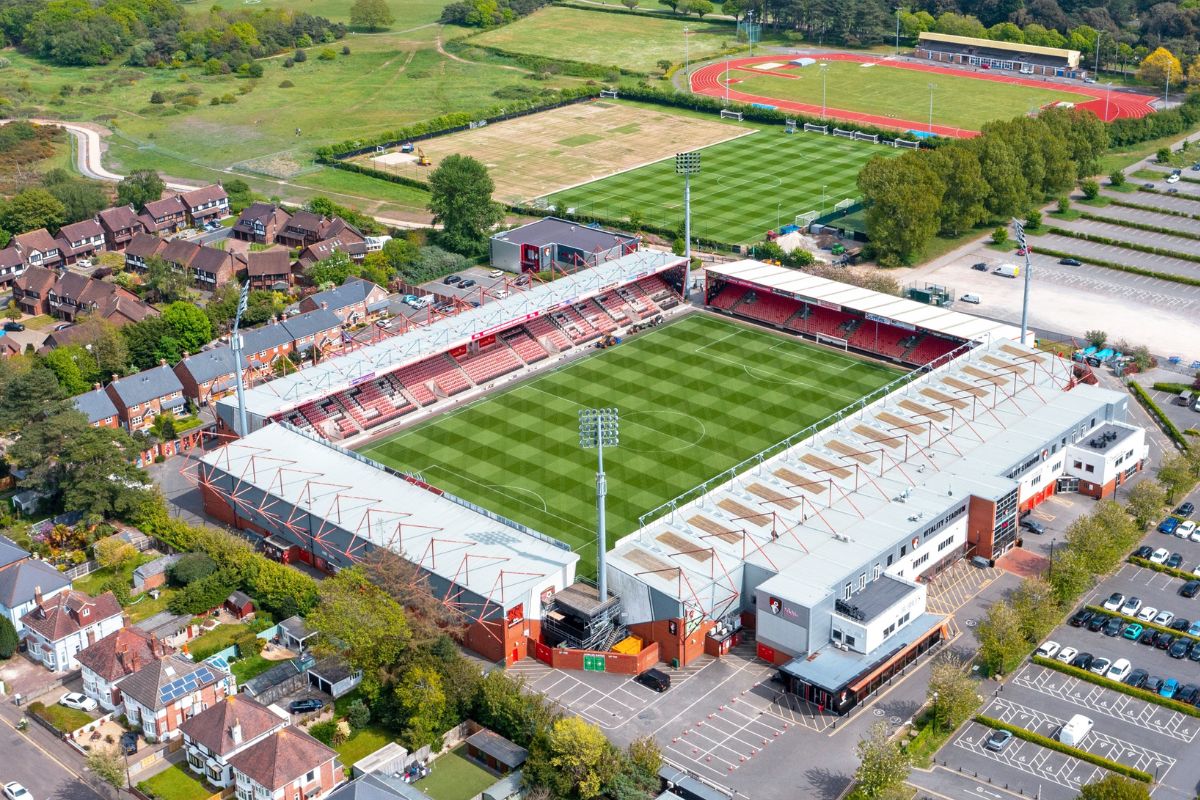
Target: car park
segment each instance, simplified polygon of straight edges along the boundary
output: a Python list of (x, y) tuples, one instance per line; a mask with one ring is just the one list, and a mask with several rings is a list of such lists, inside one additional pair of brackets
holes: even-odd
[(1079, 609), (1068, 621), (1068, 625), (1072, 627), (1082, 627), (1086, 625), (1094, 615), (1093, 611), (1086, 609)]
[(1092, 672), (1099, 675), (1105, 675), (1109, 669), (1112, 663), (1110, 659), (1103, 657), (1094, 657), (1088, 668)]
[(1104, 676), (1110, 679), (1121, 682), (1125, 681), (1132, 671), (1132, 663), (1127, 659), (1123, 658), (1119, 658), (1110, 665)]
[(1200, 591), (1200, 580), (1189, 580), (1182, 585), (1179, 590), (1179, 594), (1186, 598), (1194, 598)]
[(1163, 684), (1159, 690), (1158, 694), (1163, 697), (1169, 699), (1173, 699), (1179, 687), (1178, 681), (1174, 678), (1168, 678)]
[(1035, 520), (1030, 519), (1026, 519), (1021, 522), (1022, 528), (1035, 534), (1042, 535), (1045, 533), (1045, 529), (1043, 525)]
[(4, 784), (3, 789), (4, 797), (8, 800), (32, 800), (32, 796), (24, 786), (17, 782), (11, 782)]
[(1175, 530), (1178, 526), (1180, 521), (1174, 517), (1168, 517), (1158, 524), (1157, 530), (1161, 533), (1168, 534), (1173, 534)]
[(1188, 653), (1190, 646), (1190, 641), (1185, 638), (1181, 637), (1173, 640), (1168, 650), (1169, 657), (1176, 659), (1183, 659)]
[(1134, 556), (1140, 558), (1149, 559), (1153, 552), (1153, 548), (1149, 546), (1145, 545), (1141, 546), (1135, 551)]
[(1137, 641), (1144, 631), (1144, 627), (1139, 623), (1129, 623), (1122, 632), (1123, 637), (1128, 640)]
[(1180, 538), (1190, 538), (1197, 530), (1197, 523), (1189, 519), (1178, 525), (1174, 535)]
[(1122, 594), (1114, 592), (1103, 604), (1103, 608), (1110, 611), (1116, 611), (1121, 608), (1125, 601), (1126, 597)]
[(1003, 730), (994, 730), (989, 736), (985, 744), (987, 750), (998, 753), (1003, 751), (1013, 739), (1014, 735), (1011, 731)]
[(1090, 668), (1091, 664), (1095, 657), (1090, 653), (1084, 652), (1076, 655), (1070, 662), (1070, 666), (1086, 670)]
[(1141, 688), (1145, 683), (1149, 675), (1147, 670), (1138, 668), (1131, 671), (1128, 676), (1124, 679), (1124, 683), (1135, 688)]
[(1057, 642), (1050, 640), (1045, 642), (1037, 649), (1036, 654), (1046, 658), (1053, 658), (1059, 651), (1061, 647)]
[(1182, 555), (1178, 553), (1172, 553), (1165, 563), (1165, 566), (1175, 569), (1178, 569), (1182, 567), (1183, 561)]
[(1158, 612), (1158, 609), (1150, 606), (1144, 606), (1137, 615), (1138, 620), (1146, 622), (1152, 621)]
[(1071, 663), (1078, 653), (1077, 649), (1069, 646), (1064, 646), (1055, 657), (1058, 661), (1065, 663)]
[(1105, 625), (1102, 630), (1105, 636), (1114, 637), (1120, 635), (1123, 629), (1124, 625), (1123, 621), (1117, 617), (1112, 617)]
[(68, 708), (84, 711), (94, 711), (98, 706), (97, 701), (81, 693), (75, 692), (68, 692), (59, 699), (58, 703)]
[(1135, 616), (1142, 606), (1142, 601), (1137, 596), (1128, 597), (1120, 609), (1120, 613), (1127, 616)]
[(1164, 548), (1158, 548), (1153, 553), (1149, 559), (1151, 563), (1158, 564), (1164, 564), (1170, 556), (1170, 552)]

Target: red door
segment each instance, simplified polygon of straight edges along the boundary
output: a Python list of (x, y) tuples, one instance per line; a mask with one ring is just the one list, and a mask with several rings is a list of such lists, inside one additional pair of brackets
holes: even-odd
[(511, 660), (510, 664), (514, 664), (520, 660), (519, 646), (514, 646), (511, 656)]

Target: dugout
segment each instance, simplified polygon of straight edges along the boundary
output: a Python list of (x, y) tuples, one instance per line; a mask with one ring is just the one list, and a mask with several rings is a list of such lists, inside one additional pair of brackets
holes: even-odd
[(914, 55), (936, 62), (976, 67), (980, 69), (1009, 71), (1032, 76), (1070, 78), (1084, 78), (1088, 73), (1080, 68), (1081, 51), (928, 32), (921, 32)]

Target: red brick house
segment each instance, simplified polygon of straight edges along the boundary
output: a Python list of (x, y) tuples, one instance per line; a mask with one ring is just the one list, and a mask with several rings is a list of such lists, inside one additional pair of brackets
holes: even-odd
[(58, 265), (64, 258), (58, 242), (43, 228), (13, 236), (13, 245), (21, 256), (26, 267), (50, 267)]
[(300, 302), (300, 310), (306, 312), (325, 308), (337, 314), (344, 323), (353, 323), (378, 313), (389, 306), (387, 291), (372, 282), (359, 278), (352, 278), (339, 287), (311, 295)]
[(61, 227), (57, 239), (60, 249), (67, 264), (72, 264), (82, 258), (88, 258), (105, 249), (105, 240), (104, 229), (96, 219), (88, 219)]
[(169, 655), (149, 664), (125, 678), (121, 685), (125, 715), (131, 725), (140, 728), (144, 735), (166, 740), (180, 736), (180, 725), (235, 693), (237, 685), (230, 674), (207, 662), (193, 662), (179, 655)]
[(106, 711), (112, 711), (123, 705), (119, 684), (129, 676), (172, 651), (164, 646), (152, 635), (138, 628), (123, 628), (93, 643), (77, 654), (77, 660), (81, 668), (84, 694), (94, 699)]
[(76, 408), (88, 418), (89, 425), (93, 427), (105, 427), (116, 428), (121, 426), (117, 410), (107, 392), (95, 383), (95, 388), (91, 391), (76, 396), (72, 399)]
[[(135, 239), (128, 247), (126, 262), (131, 269), (145, 269), (145, 260), (152, 255), (160, 256), (173, 270), (186, 274), (199, 289), (211, 290), (223, 285), (233, 278), (244, 263), (241, 257), (216, 248), (201, 245), (182, 239), (177, 239), (163, 243), (159, 248), (144, 239)], [(135, 255), (129, 255), (128, 250), (135, 250)]]
[(192, 226), (200, 227), (209, 222), (223, 219), (230, 215), (229, 199), (225, 190), (219, 184), (211, 184), (179, 195)]
[(293, 284), (293, 275), (288, 251), (281, 247), (263, 251), (251, 252), (246, 255), (247, 262), (246, 273), (252, 289), (285, 289)]
[[(193, 355), (186, 355), (174, 366), (174, 371), (183, 388), (184, 396), (201, 407), (205, 406), (235, 391), (236, 388), (233, 351), (228, 347), (219, 347)], [(242, 358), (243, 378), (248, 384), (254, 371), (250, 367), (245, 357)]]
[(211, 784), (224, 788), (234, 785), (234, 773), (228, 762), (231, 757), (288, 726), (287, 713), (278, 713), (242, 694), (230, 696), (186, 721), (180, 726), (188, 766), (191, 771), (204, 777)]
[(143, 212), (138, 217), (147, 232), (156, 234), (173, 233), (185, 227), (187, 223), (187, 212), (184, 204), (179, 196), (171, 196), (166, 198), (146, 203)]
[(104, 232), (107, 249), (113, 251), (122, 251), (138, 232), (146, 232), (131, 204), (107, 209), (100, 211), (97, 218)]
[(303, 247), (316, 242), (323, 238), (321, 232), (324, 226), (328, 224), (328, 220), (320, 215), (304, 210), (294, 213), (285, 225), (276, 233), (276, 241), (291, 247)]
[(265, 244), (273, 244), (279, 231), (285, 227), (290, 219), (288, 213), (278, 206), (268, 203), (256, 202), (242, 211), (233, 227), (233, 235), (238, 239)]
[(125, 261), (125, 266), (127, 270), (141, 273), (146, 271), (147, 267), (146, 261), (153, 256), (160, 256), (165, 248), (167, 243), (156, 235), (138, 231), (127, 244), (124, 251)]
[(338, 761), (336, 752), (297, 728), (289, 726), (274, 733), (229, 758), (235, 780), (237, 800), (318, 800), (345, 780), (344, 769)]
[(120, 326), (157, 315), (158, 311), (126, 290), (113, 284), (74, 273), (33, 267), (27, 270), (14, 281), (13, 295), (21, 310), (29, 314), (49, 314), (73, 322), (80, 313), (89, 313)]
[(170, 367), (164, 362), (157, 367), (123, 378), (114, 378), (105, 390), (116, 408), (121, 424), (131, 432), (149, 429), (159, 414), (173, 414), (178, 417), (186, 414), (186, 399), (183, 393), (183, 386)]
[(246, 264), (243, 256), (230, 253), (219, 249), (206, 246), (200, 246), (191, 262), (191, 276), (195, 285), (202, 290), (212, 291), (234, 279), (239, 271), (245, 268)]

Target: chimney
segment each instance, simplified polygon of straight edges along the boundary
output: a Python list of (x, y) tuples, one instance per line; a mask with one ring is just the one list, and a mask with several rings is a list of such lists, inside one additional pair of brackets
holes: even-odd
[(240, 745), (243, 739), (240, 721), (231, 726), (230, 731), (230, 737), (235, 745)]
[(165, 367), (167, 366), (167, 361), (165, 358), (161, 359), (160, 358), (159, 364), (160, 362), (160, 366)]
[(327, 310), (328, 308), (328, 304), (326, 301), (322, 301), (320, 305), (321, 309), (323, 310)]
[(189, 351), (185, 350), (183, 351), (182, 352), (182, 358), (185, 359), (189, 357), (190, 355)]
[(116, 382), (119, 378), (119, 377), (116, 373), (112, 373), (111, 376), (111, 380), (112, 382)]
[(42, 591), (40, 586), (35, 586), (34, 593), (34, 598), (39, 617), (45, 617), (45, 610), (44, 608)]
[(102, 388), (101, 384), (97, 382), (93, 384), (93, 389), (98, 391)]

